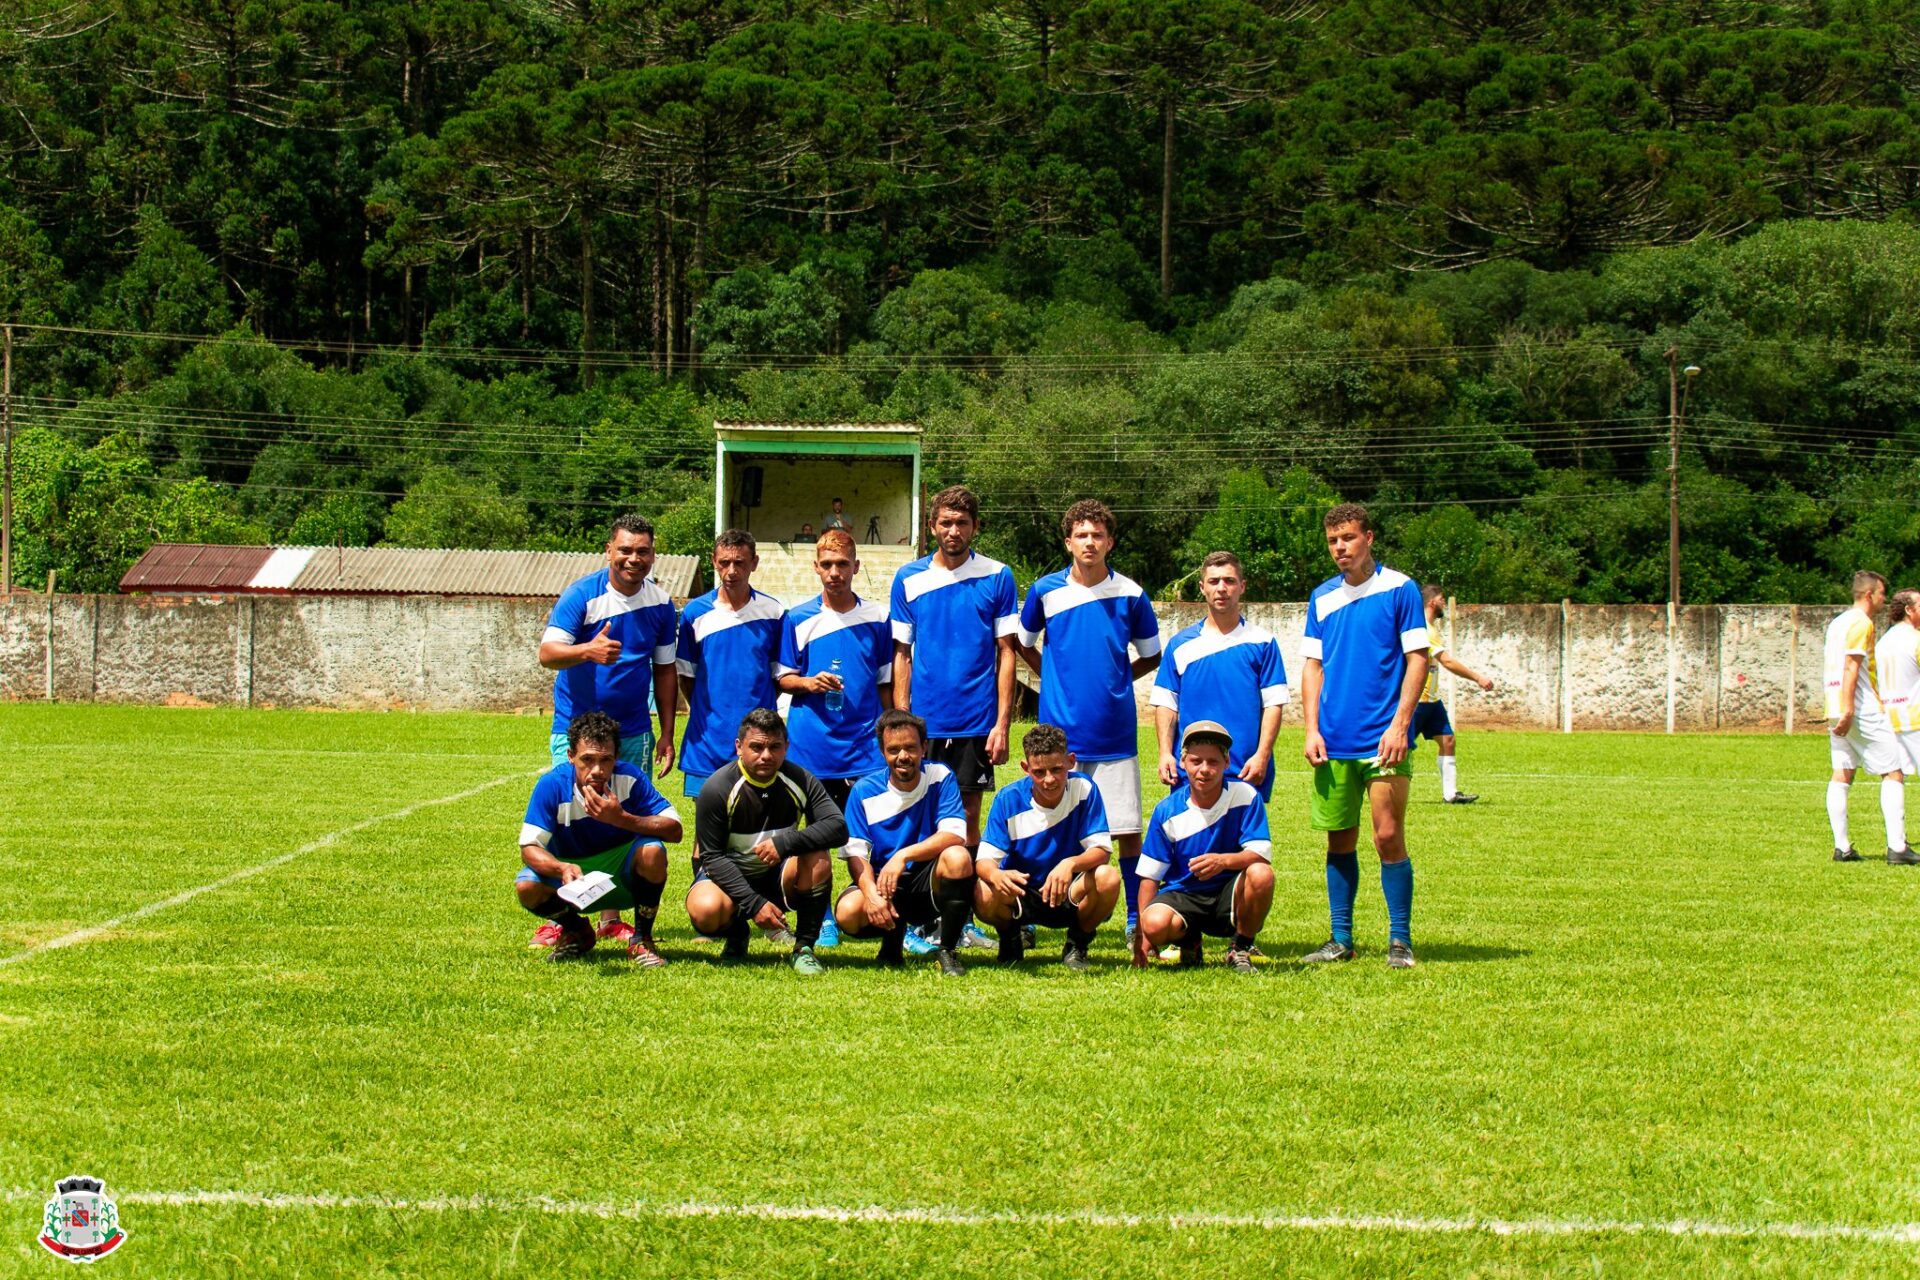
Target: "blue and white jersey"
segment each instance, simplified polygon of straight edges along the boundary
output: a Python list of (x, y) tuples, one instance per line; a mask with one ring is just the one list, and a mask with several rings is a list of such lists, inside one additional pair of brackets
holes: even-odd
[(842, 857), (865, 859), (877, 873), (897, 851), (925, 841), (941, 831), (966, 836), (966, 821), (959, 790), (948, 767), (937, 763), (926, 763), (922, 768), (920, 779), (912, 791), (902, 792), (892, 786), (890, 773), (884, 770), (863, 778), (853, 786), (845, 809), (849, 835), (842, 849)]
[[(535, 784), (523, 822), (519, 845), (537, 845), (556, 858), (575, 862), (634, 843), (637, 837), (631, 832), (589, 817), (585, 799), (578, 788), (574, 767), (570, 762), (558, 765), (541, 776)], [(653, 817), (675, 813), (673, 805), (659, 794), (641, 769), (622, 761), (615, 766), (608, 786), (628, 814)]]
[(1338, 574), (1315, 589), (1310, 597), (1302, 649), (1303, 658), (1320, 660), (1323, 667), (1317, 725), (1332, 759), (1372, 759), (1397, 710), (1409, 653), (1426, 651), (1429, 642), (1420, 588), (1408, 575), (1378, 564), (1372, 576), (1358, 586), (1351, 586)]
[(692, 777), (706, 777), (737, 757), (735, 743), (741, 721), (750, 710), (776, 707), (775, 676), (784, 610), (776, 599), (754, 589), (747, 604), (737, 611), (722, 602), (717, 589), (689, 602), (682, 614), (676, 661), (681, 676), (694, 681), (680, 759), (683, 772)]
[(912, 646), (911, 699), (914, 711), (925, 719), (931, 738), (982, 736), (992, 731), (997, 718), (998, 639), (1017, 633), (1018, 595), (1012, 572), (1005, 564), (972, 552), (958, 569), (948, 570), (931, 555), (906, 564), (894, 575), (889, 611), (894, 641)]
[(838, 659), (843, 686), (841, 710), (829, 710), (827, 694), (793, 693), (787, 717), (790, 741), (789, 757), (820, 779), (859, 777), (885, 767), (874, 732), (881, 710), (880, 685), (891, 683), (893, 646), (886, 609), (861, 600), (845, 614), (829, 609), (818, 595), (784, 615), (777, 674), (809, 676), (830, 672)]
[(1129, 643), (1142, 659), (1161, 653), (1157, 619), (1150, 602), (1140, 585), (1114, 571), (1099, 585), (1088, 588), (1073, 581), (1067, 568), (1038, 579), (1029, 590), (1020, 615), (1020, 643), (1032, 648), (1045, 636), (1038, 720), (1061, 727), (1076, 758), (1087, 764), (1136, 756), (1138, 713), (1134, 698)]
[(552, 732), (564, 733), (573, 717), (596, 709), (617, 719), (623, 737), (648, 732), (654, 668), (675, 663), (675, 612), (669, 594), (649, 577), (632, 596), (622, 594), (610, 585), (610, 571), (604, 568), (571, 584), (556, 602), (542, 640), (570, 644), (586, 643), (605, 625), (622, 646), (621, 658), (610, 666), (587, 661), (554, 673)]
[(1233, 877), (1231, 872), (1202, 880), (1191, 872), (1192, 860), (1208, 854), (1249, 852), (1271, 862), (1271, 845), (1266, 807), (1253, 787), (1243, 782), (1228, 779), (1214, 805), (1204, 809), (1195, 806), (1189, 785), (1181, 784), (1155, 807), (1146, 831), (1137, 867), (1140, 878), (1158, 881), (1162, 890), (1204, 894), (1219, 890)]
[(1071, 771), (1059, 804), (1048, 809), (1035, 800), (1033, 779), (1025, 777), (996, 793), (976, 856), (997, 861), (1003, 869), (1043, 879), (1060, 863), (1099, 847), (1113, 847), (1104, 804), (1097, 786), (1087, 774)]
[[(1176, 744), (1192, 721), (1211, 720), (1224, 726), (1232, 737), (1229, 771), (1238, 772), (1258, 746), (1261, 721), (1267, 708), (1283, 706), (1290, 698), (1280, 641), (1268, 630), (1241, 620), (1231, 632), (1221, 633), (1208, 629), (1204, 621), (1180, 631), (1168, 646), (1149, 698), (1151, 705), (1177, 711)], [(1270, 768), (1262, 795), (1269, 795), (1274, 773)]]

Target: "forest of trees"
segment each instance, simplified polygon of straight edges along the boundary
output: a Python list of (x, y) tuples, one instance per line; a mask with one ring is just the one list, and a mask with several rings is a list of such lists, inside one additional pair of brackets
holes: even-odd
[(1703, 368), (1688, 393), (1680, 468), (1687, 601), (1833, 600), (1853, 567), (1920, 573), (1920, 1), (1528, 0), (836, 0), (11, 0), (0, 26), (0, 321), (13, 325), (15, 582), (102, 591), (153, 540), (591, 548), (616, 510), (653, 513), (666, 551), (700, 550), (709, 529), (713, 418), (915, 420), (926, 425), (929, 479), (973, 483), (988, 509), (987, 546), (1029, 577), (1059, 559), (1055, 516), (1075, 496), (1104, 496), (1124, 519), (1120, 565), (1155, 590), (1179, 591), (1198, 552), (1222, 544), (1248, 555), (1258, 595), (1299, 599), (1324, 573), (1317, 512), (1337, 495), (1374, 504), (1390, 561), (1469, 600), (1660, 600), (1666, 596), (1669, 356)]

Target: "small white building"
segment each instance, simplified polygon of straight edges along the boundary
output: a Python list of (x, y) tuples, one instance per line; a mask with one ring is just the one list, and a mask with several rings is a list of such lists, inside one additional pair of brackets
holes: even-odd
[(921, 427), (910, 423), (861, 424), (857, 423), (716, 421), (715, 534), (734, 527), (750, 532), (762, 543), (793, 544), (809, 524), (817, 536), (837, 496), (853, 535), (861, 545), (917, 548), (919, 542)]

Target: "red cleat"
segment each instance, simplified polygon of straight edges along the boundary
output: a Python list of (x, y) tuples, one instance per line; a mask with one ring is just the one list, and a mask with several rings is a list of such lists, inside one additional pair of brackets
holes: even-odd
[(623, 921), (616, 921), (597, 924), (595, 931), (597, 939), (621, 945), (630, 944), (634, 938), (634, 928)]
[(552, 947), (562, 938), (561, 926), (555, 921), (546, 921), (537, 928), (528, 945), (529, 950), (538, 950)]
[(669, 962), (657, 952), (650, 940), (635, 937), (628, 943), (627, 952), (629, 958), (637, 968), (645, 969), (663, 967)]

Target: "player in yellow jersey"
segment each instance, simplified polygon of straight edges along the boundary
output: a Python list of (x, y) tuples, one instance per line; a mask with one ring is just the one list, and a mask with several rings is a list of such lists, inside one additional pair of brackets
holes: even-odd
[(1873, 618), (1886, 600), (1887, 582), (1877, 573), (1861, 570), (1852, 579), (1853, 606), (1836, 617), (1826, 631), (1824, 675), (1832, 771), (1826, 802), (1834, 841), (1834, 861), (1860, 861), (1862, 856), (1853, 849), (1848, 826), (1848, 792), (1857, 767), (1882, 777), (1881, 804), (1887, 839), (1887, 862), (1898, 865), (1920, 864), (1920, 858), (1907, 845), (1904, 830), (1904, 753), (1883, 708), (1876, 679)]
[(1920, 774), (1920, 698), (1920, 631), (1915, 624), (1920, 621), (1920, 590), (1908, 588), (1893, 593), (1888, 604), (1889, 627), (1875, 645), (1875, 672), (1883, 708), (1905, 756), (1904, 771), (1909, 778)]
[(1430, 662), (1426, 682), (1412, 722), (1412, 736), (1435, 741), (1439, 755), (1439, 771), (1443, 802), (1450, 804), (1473, 804), (1479, 796), (1458, 791), (1455, 750), (1455, 736), (1446, 705), (1439, 699), (1438, 678), (1442, 667), (1486, 690), (1494, 688), (1492, 679), (1472, 669), (1452, 655), (1438, 639), (1445, 610), (1445, 592), (1433, 584), (1421, 588), (1427, 624)]

